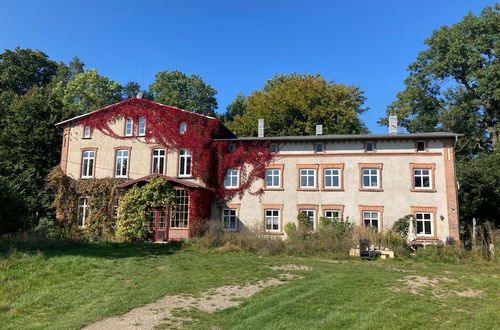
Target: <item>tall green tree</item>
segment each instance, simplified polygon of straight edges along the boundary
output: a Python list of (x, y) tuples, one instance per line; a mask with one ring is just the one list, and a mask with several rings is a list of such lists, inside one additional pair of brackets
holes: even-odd
[[(418, 132), (438, 130), (451, 130), (466, 135), (461, 139), (459, 149), (462, 155), (472, 155), (480, 151), (498, 148), (500, 111), (500, 64), (498, 60), (498, 54), (500, 50), (500, 5), (496, 3), (495, 7), (486, 7), (478, 17), (469, 13), (458, 23), (435, 30), (425, 42), (428, 48), (418, 54), (416, 61), (408, 66), (409, 75), (405, 82), (406, 88), (397, 95), (397, 100), (387, 108), (387, 115), (397, 115), (401, 125), (411, 132)], [(387, 118), (381, 118), (381, 124), (387, 124)]]
[(246, 97), (241, 93), (239, 93), (231, 103), (227, 106), (227, 110), (226, 113), (221, 117), (225, 121), (230, 121), (234, 120), (235, 116), (242, 116), (244, 113), (246, 109)]
[(136, 97), (139, 92), (141, 91), (141, 87), (139, 83), (132, 81), (130, 81), (124, 86), (122, 91), (123, 95), (124, 96), (122, 97), (126, 99)]
[(316, 125), (323, 124), (323, 134), (351, 134), (366, 133), (367, 130), (359, 115), (368, 109), (362, 106), (365, 100), (362, 92), (358, 87), (339, 84), (326, 80), (318, 75), (294, 74), (288, 75), (277, 75), (272, 79), (266, 82), (263, 88), (252, 93), (244, 102), (244, 114), (235, 116), (234, 121), (227, 123), (228, 127), (240, 136), (257, 136), (257, 120), (261, 118), (265, 119), (265, 136), (304, 135), (315, 135)]
[(217, 102), (215, 96), (218, 92), (204, 81), (200, 76), (196, 75), (187, 76), (185, 73), (175, 70), (173, 71), (162, 71), (157, 73), (155, 81), (149, 86), (150, 91), (153, 95), (154, 101), (164, 104), (184, 109), (200, 114), (211, 116), (215, 116), (215, 111), (217, 108)]

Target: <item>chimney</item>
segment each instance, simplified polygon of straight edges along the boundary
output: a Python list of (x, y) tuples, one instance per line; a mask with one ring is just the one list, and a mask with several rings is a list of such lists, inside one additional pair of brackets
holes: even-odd
[(264, 137), (264, 119), (258, 119), (258, 137)]
[(140, 91), (137, 95), (136, 97), (139, 99), (142, 99), (144, 95), (144, 92), (142, 91)]
[(322, 125), (316, 125), (316, 135), (321, 135), (323, 134)]
[(390, 116), (389, 119), (389, 134), (398, 134), (398, 127), (397, 116)]

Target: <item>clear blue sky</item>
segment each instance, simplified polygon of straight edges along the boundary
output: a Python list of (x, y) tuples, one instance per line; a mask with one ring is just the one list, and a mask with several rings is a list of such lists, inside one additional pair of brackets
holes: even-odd
[(86, 64), (86, 68), (97, 68), (98, 72), (124, 84), (130, 80), (141, 82), (141, 66), (145, 68), (144, 81), (146, 86), (153, 81), (155, 73), (162, 70), (177, 70), (198, 74), (218, 91), (219, 112), (223, 112), (237, 93), (250, 94), (276, 73), (320, 73), (326, 78), (337, 82), (357, 85), (366, 92), (368, 111), (363, 117), (370, 130), (375, 133), (387, 131), (375, 123), (402, 88), (407, 66), (424, 47), (423, 41), (437, 28), (457, 22), (469, 11), (478, 14), (485, 5), (494, 5), (494, 1), (472, 0), (429, 0), (409, 1), (402, 0), (326, 1), (260, 1), (196, 1), (192, 0), (172, 1), (48, 1), (0, 1), (0, 49), (19, 47), (43, 50), (54, 60), (67, 62), (76, 55)]

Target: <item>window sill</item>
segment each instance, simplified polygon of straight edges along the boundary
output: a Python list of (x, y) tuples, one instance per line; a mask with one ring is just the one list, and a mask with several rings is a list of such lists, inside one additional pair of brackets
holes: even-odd
[(264, 191), (282, 191), (285, 189), (283, 188), (263, 188)]
[(300, 191), (319, 191), (319, 189), (317, 188), (298, 188), (295, 190)]
[(435, 236), (416, 236), (416, 239), (419, 240), (437, 240), (439, 239)]
[(323, 188), (320, 190), (325, 191), (346, 191), (342, 188)]
[(436, 189), (419, 189), (411, 188), (410, 191), (413, 192), (417, 192), (432, 193), (436, 192)]
[(190, 228), (186, 227), (169, 227), (169, 231), (170, 229), (175, 230), (187, 230)]
[(382, 188), (359, 188), (359, 191), (365, 191), (378, 192), (382, 192), (385, 190)]
[(231, 190), (229, 191), (233, 190), (232, 191), (240, 189), (239, 187), (224, 187), (225, 190)]
[(184, 176), (178, 175), (177, 177), (180, 179), (193, 179), (193, 176)]
[(94, 179), (94, 177), (80, 177), (80, 179)]
[(83, 137), (80, 139), (85, 140), (90, 140), (93, 138), (89, 137)]

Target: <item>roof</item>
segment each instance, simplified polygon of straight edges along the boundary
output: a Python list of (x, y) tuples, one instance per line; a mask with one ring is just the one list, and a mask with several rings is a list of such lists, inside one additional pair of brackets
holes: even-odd
[(168, 109), (173, 109), (179, 111), (187, 112), (196, 116), (204, 117), (208, 119), (217, 120), (216, 118), (209, 116), (199, 114), (186, 110), (162, 104), (156, 102), (143, 99), (135, 98), (130, 98), (108, 106), (88, 113), (84, 114), (56, 123), (56, 126), (60, 126), (73, 121), (84, 118), (101, 111), (105, 110), (124, 104), (132, 102), (138, 102), (146, 104), (150, 104), (159, 105)]
[(153, 174), (149, 175), (133, 180), (124, 183), (117, 186), (118, 188), (122, 188), (127, 187), (140, 182), (145, 182), (149, 180), (150, 178), (157, 177), (163, 178), (165, 181), (169, 182), (173, 182), (190, 188), (199, 189), (207, 189), (207, 188), (201, 185), (194, 183), (190, 182), (186, 180), (175, 178), (168, 176), (156, 173), (157, 174)]
[(362, 134), (340, 135), (323, 135), (301, 136), (290, 136), (268, 137), (242, 137), (236, 138), (214, 139), (214, 141), (231, 141), (235, 142), (240, 141), (313, 141), (336, 140), (363, 140), (396, 139), (418, 139), (441, 138), (456, 138), (461, 135), (459, 134), (448, 132), (430, 132), (426, 133), (417, 133), (395, 134)]

